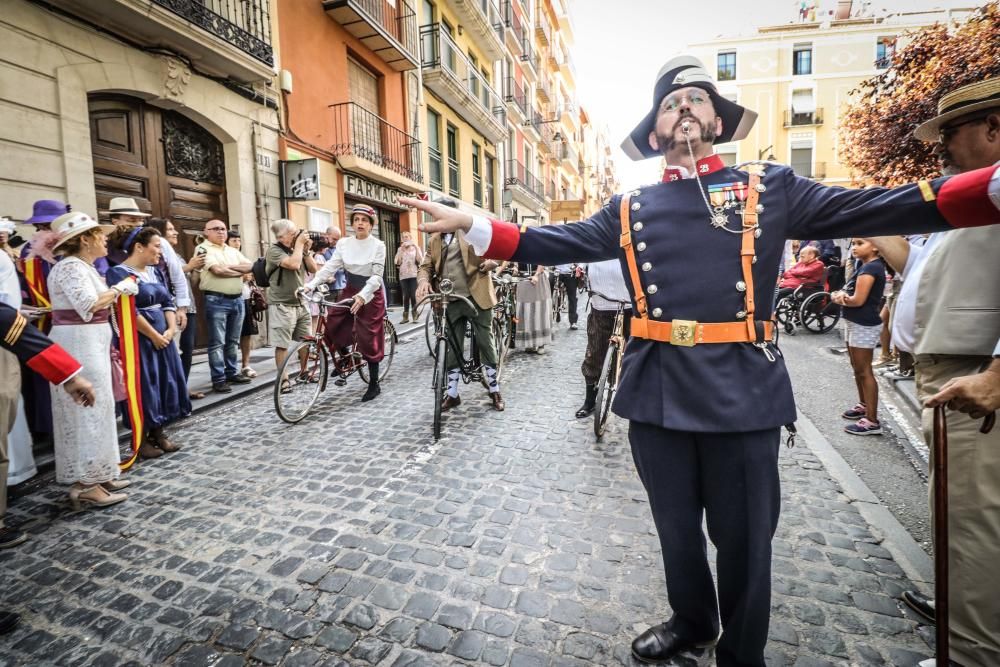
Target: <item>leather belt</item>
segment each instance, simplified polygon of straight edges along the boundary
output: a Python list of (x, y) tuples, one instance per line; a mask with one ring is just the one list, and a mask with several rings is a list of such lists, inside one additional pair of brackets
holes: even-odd
[(214, 296), (223, 298), (228, 299), (237, 299), (241, 298), (241, 293), (233, 294), (228, 294), (215, 291), (203, 290), (202, 293), (204, 295)]
[[(664, 322), (642, 318), (633, 318), (631, 322), (631, 336), (682, 346), (691, 346), (708, 343), (756, 343), (773, 340), (774, 326), (771, 321), (758, 321), (754, 323), (755, 334), (752, 338), (748, 332), (748, 327), (745, 321), (718, 323), (704, 323), (686, 320), (674, 320), (670, 322)], [(762, 330), (763, 338), (758, 337), (756, 329)]]

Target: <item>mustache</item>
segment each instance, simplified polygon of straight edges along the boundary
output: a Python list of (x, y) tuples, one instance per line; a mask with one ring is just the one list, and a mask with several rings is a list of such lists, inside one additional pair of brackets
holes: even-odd
[(697, 126), (699, 130), (703, 130), (703, 127), (700, 121), (692, 114), (686, 113), (685, 115), (681, 116), (675, 124), (673, 131), (675, 131), (683, 126), (684, 122), (693, 123)]

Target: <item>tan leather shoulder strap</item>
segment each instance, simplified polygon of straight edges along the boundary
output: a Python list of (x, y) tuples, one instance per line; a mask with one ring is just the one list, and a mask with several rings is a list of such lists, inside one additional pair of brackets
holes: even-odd
[(633, 319), (645, 319), (647, 311), (645, 295), (643, 291), (631, 239), (630, 218), (630, 209), (631, 193), (622, 195), (620, 207), (620, 220), (621, 224), (620, 245), (625, 254), (637, 309), (633, 315)]
[(753, 173), (749, 175), (748, 188), (748, 194), (745, 205), (742, 224), (741, 262), (745, 296), (746, 325), (750, 342), (756, 340), (756, 331), (754, 317), (755, 310), (753, 273), (752, 266), (756, 259), (755, 252), (755, 242), (757, 230), (758, 218), (757, 208), (759, 197), (759, 192), (757, 188), (760, 182), (760, 174)]

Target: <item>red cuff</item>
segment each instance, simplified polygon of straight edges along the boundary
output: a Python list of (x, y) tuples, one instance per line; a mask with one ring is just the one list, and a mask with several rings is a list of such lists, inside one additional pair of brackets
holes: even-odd
[(957, 228), (983, 226), (993, 224), (1000, 224), (1000, 212), (990, 199), (988, 191), (990, 181), (997, 167), (988, 167), (971, 171), (951, 177), (942, 185), (937, 195), (938, 210), (950, 225)]
[(27, 361), (27, 366), (53, 384), (60, 384), (83, 367), (76, 360), (58, 344), (53, 344)]
[(492, 231), (492, 236), (490, 244), (484, 256), (490, 259), (504, 260), (508, 260), (513, 256), (517, 249), (520, 238), (520, 231), (518, 226), (514, 224), (493, 219), (491, 219)]

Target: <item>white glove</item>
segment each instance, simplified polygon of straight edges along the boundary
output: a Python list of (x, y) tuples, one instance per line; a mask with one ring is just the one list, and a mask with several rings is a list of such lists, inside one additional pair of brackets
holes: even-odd
[(120, 281), (116, 284), (112, 286), (112, 289), (116, 291), (120, 294), (132, 296), (137, 295), (139, 290), (137, 281), (127, 278)]

